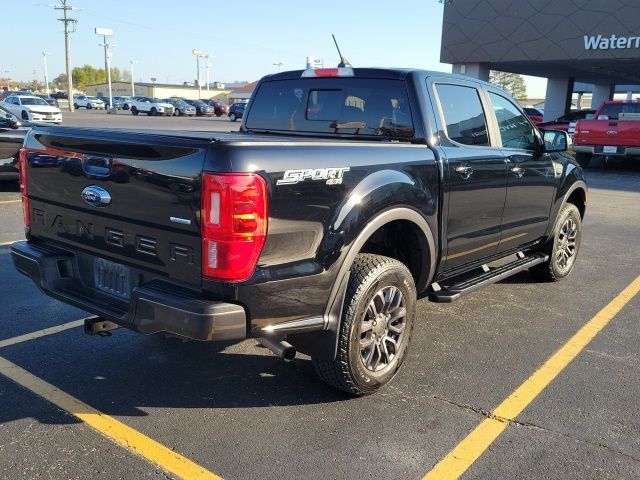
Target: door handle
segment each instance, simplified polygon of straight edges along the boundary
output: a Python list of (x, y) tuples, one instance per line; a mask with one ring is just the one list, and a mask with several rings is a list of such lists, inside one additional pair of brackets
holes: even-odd
[(473, 173), (473, 168), (469, 166), (464, 165), (460, 165), (455, 168), (455, 172), (459, 174), (462, 178), (466, 180), (466, 179), (470, 178)]
[(510, 167), (510, 171), (515, 177), (520, 178), (524, 175), (525, 171), (525, 169), (521, 167), (517, 166), (515, 166), (511, 168)]

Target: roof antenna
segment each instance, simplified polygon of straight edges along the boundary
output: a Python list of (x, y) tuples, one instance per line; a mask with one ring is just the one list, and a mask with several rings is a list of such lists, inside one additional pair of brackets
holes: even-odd
[(340, 63), (338, 64), (338, 68), (342, 68), (346, 67), (348, 68), (352, 68), (352, 66), (348, 60), (343, 56), (341, 52), (334, 34), (332, 34), (332, 37), (340, 57)]

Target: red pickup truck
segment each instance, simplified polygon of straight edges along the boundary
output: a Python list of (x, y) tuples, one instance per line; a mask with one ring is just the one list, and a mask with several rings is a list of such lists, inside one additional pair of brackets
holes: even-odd
[(576, 153), (576, 160), (585, 168), (593, 156), (640, 157), (640, 101), (612, 101), (604, 102), (595, 113), (592, 120), (582, 119), (577, 122), (574, 138), (574, 149)]

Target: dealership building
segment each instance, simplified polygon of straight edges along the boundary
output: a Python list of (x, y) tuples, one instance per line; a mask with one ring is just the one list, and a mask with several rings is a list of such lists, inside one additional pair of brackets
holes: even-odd
[(591, 85), (592, 106), (596, 107), (603, 101), (613, 98), (614, 93), (623, 87), (627, 92), (640, 92), (640, 1), (608, 0), (445, 0), (441, 56), (441, 62), (453, 64), (453, 71), (488, 81), (490, 69), (548, 78), (544, 112), (545, 120), (555, 119), (570, 109), (573, 95), (579, 84), (584, 91), (584, 84)]

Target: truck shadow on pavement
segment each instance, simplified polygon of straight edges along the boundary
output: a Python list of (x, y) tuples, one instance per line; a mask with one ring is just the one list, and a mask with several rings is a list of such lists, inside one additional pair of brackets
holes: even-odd
[[(2, 356), (70, 395), (106, 414), (119, 417), (140, 417), (149, 415), (148, 409), (246, 409), (253, 412), (257, 408), (291, 406), (330, 403), (352, 398), (324, 384), (317, 377), (308, 357), (297, 358), (293, 363), (286, 363), (272, 355), (266, 348), (253, 346), (258, 342), (250, 340), (226, 349), (228, 345), (217, 343), (185, 342), (157, 335), (145, 337), (120, 329), (108, 338), (85, 337), (79, 328), (9, 348), (0, 352)], [(4, 397), (4, 407), (0, 409), (0, 424), (23, 418), (32, 417), (43, 423), (81, 423), (70, 415), (54, 415), (50, 409), (34, 408), (31, 401), (27, 404), (12, 401), (11, 388), (3, 394), (5, 379), (0, 375), (0, 397)]]

